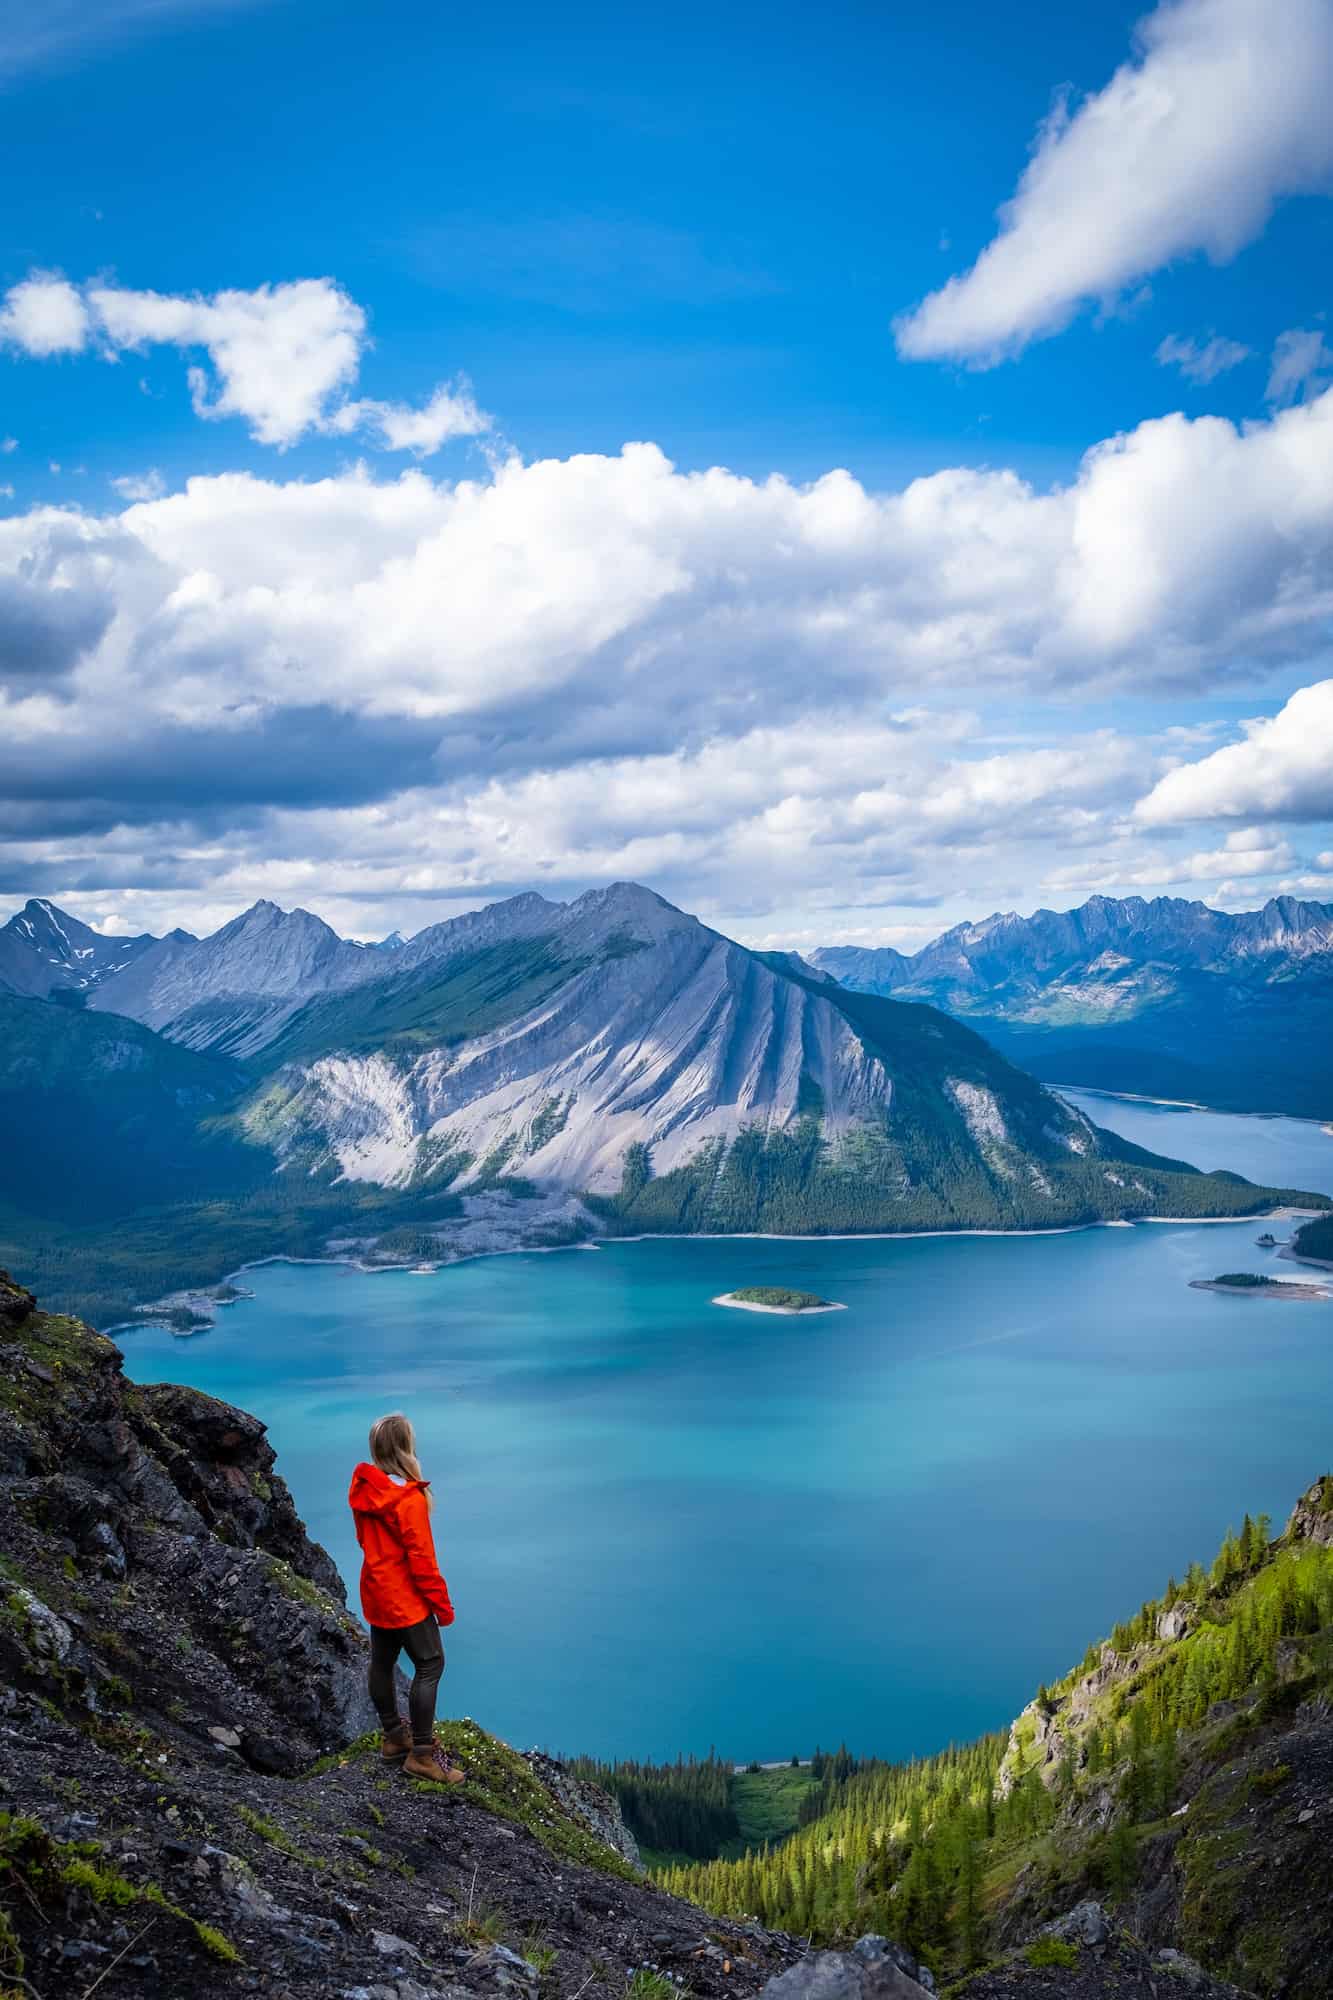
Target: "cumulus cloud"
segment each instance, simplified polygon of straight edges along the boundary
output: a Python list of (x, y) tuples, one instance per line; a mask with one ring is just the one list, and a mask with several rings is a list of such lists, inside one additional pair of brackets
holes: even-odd
[(947, 470), (880, 494), (835, 471), (805, 487), (721, 470), (682, 475), (655, 446), (527, 464), (512, 458), (484, 480), (435, 483), (417, 471), (383, 482), (360, 468), (320, 482), (277, 482), (239, 474), (189, 480), (184, 490), (104, 518), (44, 508), (0, 524), (0, 576), (43, 567), (53, 586), (80, 590), (92, 574), (118, 607), (113, 630), (81, 666), (79, 711), (54, 717), (0, 714), (13, 754), (55, 766), (87, 728), (102, 742), (101, 702), (116, 719), (109, 741), (125, 746), (163, 720), (231, 740), (248, 718), (295, 706), (408, 718), (435, 733), (440, 768), (610, 755), (739, 731), (813, 706), (938, 696), (938, 691), (1203, 686), (1264, 659), (1304, 658), (1321, 640), (1333, 598), (1333, 393), (1241, 431), (1218, 419), (1162, 418), (1092, 450), (1071, 486), (1040, 493), (1008, 471)]
[(35, 272), (10, 290), (0, 311), (0, 340), (34, 359), (75, 352), (95, 341), (111, 356), (164, 345), (203, 356), (186, 371), (194, 411), (203, 419), (241, 418), (257, 441), (284, 450), (314, 430), (343, 435), (362, 429), (374, 433), (384, 448), (428, 456), (450, 438), (484, 433), (490, 422), (464, 385), (440, 385), (422, 410), (403, 404), (351, 400), (346, 393), (357, 378), (368, 337), (365, 310), (329, 277), (188, 297), (94, 283), (80, 290), (58, 274)]
[(1159, 345), (1154, 354), (1159, 365), (1175, 365), (1185, 378), (1199, 385), (1208, 384), (1249, 357), (1250, 351), (1244, 344), (1214, 334), (1205, 342), (1169, 334)]
[(1014, 196), (1000, 212), (1000, 229), (969, 271), (954, 278), (896, 323), (899, 352), (909, 358), (954, 358), (986, 366), (1064, 328), (1083, 304), (1112, 302), (1127, 287), (1183, 256), (1201, 251), (1224, 263), (1262, 230), (1275, 203), (1284, 196), (1327, 189), (1333, 176), (1333, 11), (1326, 0), (1165, 0), (1137, 28), (1135, 54), (1102, 89), (1072, 108), (1062, 100), (1046, 122)]
[(1283, 405), (1322, 393), (1333, 370), (1333, 351), (1320, 330), (1292, 329), (1279, 335), (1274, 345), (1270, 373), (1265, 394), (1270, 403)]
[(1275, 717), (1248, 722), (1244, 741), (1226, 746), (1199, 761), (1181, 766), (1164, 776), (1138, 805), (1137, 818), (1147, 826), (1262, 815), (1271, 820), (1316, 821), (1333, 818), (1333, 680), (1325, 680), (1296, 692)]
[(78, 661), (103, 639), (113, 612), (106, 595), (90, 577), (84, 588), (52, 587), (37, 565), (25, 573), (0, 575), (0, 683), (8, 693), (21, 696), (42, 685), (70, 674)]
[(87, 299), (101, 331), (113, 349), (136, 351), (160, 343), (206, 352), (212, 372), (194, 366), (188, 374), (195, 413), (205, 418), (242, 417), (260, 442), (286, 447), (324, 420), (331, 398), (355, 378), (367, 327), (363, 309), (329, 279), (316, 279), (190, 298), (99, 286), (90, 287)]
[(0, 311), (0, 342), (34, 357), (43, 358), (81, 351), (88, 343), (93, 324), (80, 292), (59, 273), (35, 270), (8, 291)]
[[(51, 892), (136, 879), (167, 899), (184, 879), (304, 901), (336, 879), (358, 931), (374, 930), (374, 907), (428, 898), (433, 909), (536, 882), (554, 889), (638, 873), (735, 923), (770, 905), (774, 881), (799, 885), (803, 903), (929, 905), (945, 884), (975, 884), (968, 901), (1014, 902), (1053, 851), (1097, 869), (1119, 825), (1122, 865), (1151, 865), (1133, 802), (1161, 798), (1225, 753), (1204, 729), (1169, 730), (1153, 745), (1116, 733), (989, 743), (975, 714), (1013, 694), (1211, 691), (1223, 677), (1308, 657), (1325, 642), (1333, 589), (1333, 392), (1241, 430), (1215, 419), (1155, 421), (1091, 451), (1070, 485), (1040, 492), (1009, 471), (949, 469), (879, 493), (836, 471), (808, 484), (675, 469), (654, 445), (527, 464), (514, 457), (473, 481), (375, 477), (363, 466), (317, 481), (211, 476), (103, 515), (51, 505), (1, 519), (0, 842), (10, 880)], [(1262, 801), (1234, 808), (1246, 828), (1271, 817)]]

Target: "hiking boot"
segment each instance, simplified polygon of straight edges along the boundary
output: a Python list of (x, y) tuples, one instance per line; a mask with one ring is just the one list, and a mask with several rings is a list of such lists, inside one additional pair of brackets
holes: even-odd
[(400, 1718), (393, 1726), (382, 1730), (380, 1752), (381, 1758), (387, 1763), (402, 1763), (411, 1751), (413, 1739), (409, 1723)]
[(452, 1786), (464, 1783), (466, 1774), (460, 1768), (451, 1765), (439, 1745), (434, 1743), (429, 1746), (414, 1746), (403, 1765), (403, 1774), (421, 1781)]

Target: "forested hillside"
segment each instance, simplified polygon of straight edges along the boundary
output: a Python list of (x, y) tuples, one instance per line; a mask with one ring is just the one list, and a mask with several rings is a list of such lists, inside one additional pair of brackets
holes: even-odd
[(1197, 1564), (1038, 1694), (1009, 1731), (905, 1765), (861, 1764), (826, 1779), (810, 1821), (782, 1843), (735, 1860), (701, 1860), (663, 1871), (665, 1885), (710, 1907), (830, 1941), (872, 1929), (896, 1937), (947, 1973), (963, 1973), (1086, 1893), (1114, 1906), (1149, 1942), (1179, 1945), (1247, 1988), (1315, 2000), (1333, 1955), (1333, 1478), (1311, 1488), (1276, 1542), (1263, 1518), (1228, 1536), (1208, 1569)]

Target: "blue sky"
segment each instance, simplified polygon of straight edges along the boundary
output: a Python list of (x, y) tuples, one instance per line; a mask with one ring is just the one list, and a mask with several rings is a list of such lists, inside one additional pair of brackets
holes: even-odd
[[(408, 929), (516, 886), (558, 891), (629, 872), (752, 938), (912, 940), (959, 916), (1140, 888), (1248, 903), (1280, 887), (1333, 900), (1333, 802), (1310, 741), (1333, 755), (1328, 653), (1333, 417), (1325, 423), (1333, 145), (1321, 132), (1333, 70), (1330, 0), (1191, 0), (1162, 8), (1136, 41), (1134, 9), (977, 6), (512, 10), (22, 0), (0, 35), (5, 185), (0, 284), (11, 299), (0, 373), (0, 506), (0, 660), (13, 762), (0, 829), (0, 895), (51, 894), (111, 928), (220, 921), (260, 892), (311, 905), (347, 930)], [(311, 280), (312, 348), (284, 357), (263, 304), (237, 360), (217, 301)], [(343, 367), (313, 399), (292, 378), (342, 340)], [(1137, 443), (1094, 477), (1084, 455), (1123, 435)], [(410, 424), (444, 384), (442, 439)], [(652, 442), (676, 473), (618, 458), (635, 440)]]

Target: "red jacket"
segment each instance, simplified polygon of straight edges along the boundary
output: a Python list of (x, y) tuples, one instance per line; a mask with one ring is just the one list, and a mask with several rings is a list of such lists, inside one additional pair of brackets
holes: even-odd
[(413, 1625), (434, 1614), (442, 1626), (452, 1624), (455, 1615), (445, 1580), (437, 1566), (424, 1481), (399, 1485), (377, 1466), (363, 1462), (354, 1471), (348, 1496), (363, 1557), (359, 1591), (363, 1612), (370, 1625), (392, 1629)]

